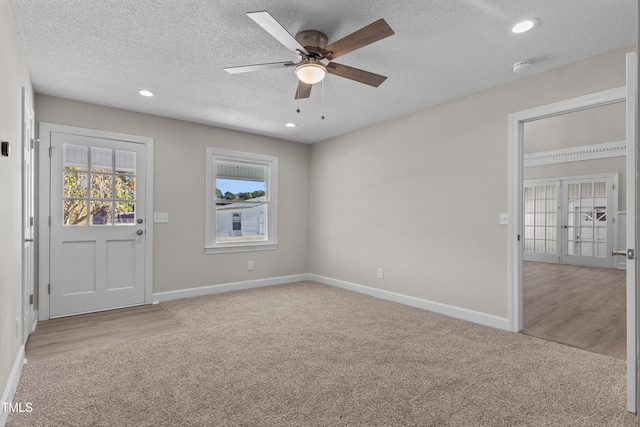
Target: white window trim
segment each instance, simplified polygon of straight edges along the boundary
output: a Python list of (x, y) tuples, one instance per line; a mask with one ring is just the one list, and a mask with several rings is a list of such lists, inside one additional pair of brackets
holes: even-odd
[[(277, 180), (278, 162), (277, 157), (230, 150), (207, 147), (206, 151), (205, 220), (205, 254), (228, 253), (273, 250), (278, 249), (277, 234), (277, 192), (278, 184)], [(265, 179), (269, 204), (267, 219), (268, 240), (257, 242), (238, 242), (216, 243), (215, 208), (215, 184), (216, 164), (219, 160), (254, 163), (268, 166), (268, 173)]]

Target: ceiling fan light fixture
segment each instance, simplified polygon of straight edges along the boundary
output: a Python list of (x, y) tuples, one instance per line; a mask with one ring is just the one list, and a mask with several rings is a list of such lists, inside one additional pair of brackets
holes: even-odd
[(314, 60), (306, 60), (296, 66), (296, 74), (299, 80), (307, 84), (314, 84), (319, 82), (323, 80), (327, 73), (326, 68), (323, 64)]

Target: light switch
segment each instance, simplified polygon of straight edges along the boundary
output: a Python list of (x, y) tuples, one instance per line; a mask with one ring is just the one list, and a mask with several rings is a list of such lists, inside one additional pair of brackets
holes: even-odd
[(169, 213), (158, 212), (154, 212), (154, 223), (168, 223), (169, 221)]
[(500, 213), (500, 225), (508, 225), (508, 213)]

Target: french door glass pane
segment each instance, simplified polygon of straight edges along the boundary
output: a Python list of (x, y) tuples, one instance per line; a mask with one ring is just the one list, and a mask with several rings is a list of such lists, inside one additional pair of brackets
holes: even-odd
[(557, 247), (556, 241), (557, 213), (557, 184), (542, 184), (524, 187), (524, 211), (525, 239), (533, 239), (530, 243), (525, 240), (525, 244), (524, 248), (525, 252), (548, 253), (555, 254)]

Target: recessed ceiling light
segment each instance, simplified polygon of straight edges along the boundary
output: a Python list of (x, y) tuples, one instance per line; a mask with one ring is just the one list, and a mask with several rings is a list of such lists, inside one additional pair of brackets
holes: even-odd
[(296, 123), (288, 122), (290, 123), (288, 123), (285, 125), (286, 127), (293, 128), (297, 126)]
[(512, 27), (511, 31), (514, 33), (518, 34), (523, 33), (529, 31), (537, 26), (539, 22), (537, 19), (528, 19), (520, 22), (519, 22)]
[(154, 93), (148, 90), (141, 90), (140, 89), (139, 94), (146, 97), (150, 97), (154, 96)]

